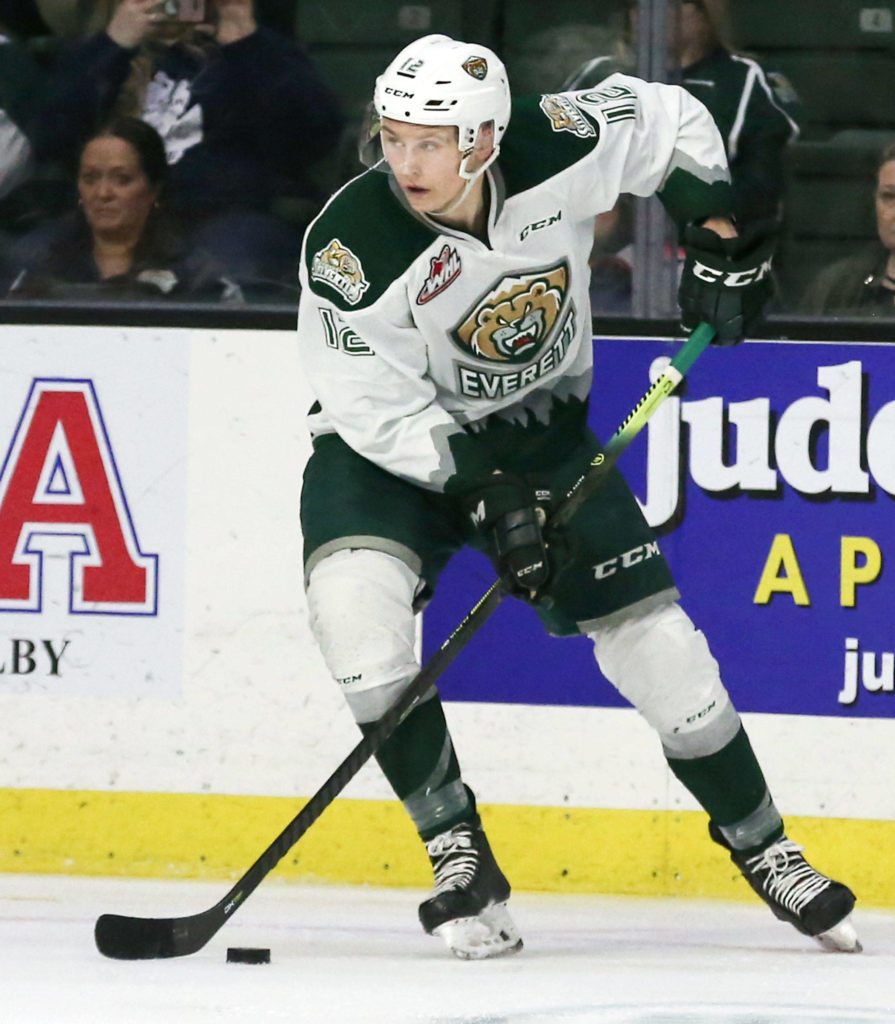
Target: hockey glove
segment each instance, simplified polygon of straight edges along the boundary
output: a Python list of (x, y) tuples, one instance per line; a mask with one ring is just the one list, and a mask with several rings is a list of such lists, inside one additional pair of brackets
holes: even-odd
[(761, 321), (764, 307), (772, 292), (771, 264), (776, 238), (771, 224), (765, 223), (746, 229), (739, 237), (724, 239), (710, 229), (689, 225), (684, 228), (682, 239), (686, 257), (678, 294), (682, 328), (688, 333), (705, 320), (716, 330), (713, 344), (724, 346), (737, 344)]
[(465, 495), (464, 504), (473, 524), (487, 540), (501, 579), (509, 592), (527, 600), (533, 599), (537, 591), (547, 583), (550, 571), (546, 544), (542, 532), (544, 513), (535, 503), (533, 489), (518, 477), (503, 473), (494, 475)]

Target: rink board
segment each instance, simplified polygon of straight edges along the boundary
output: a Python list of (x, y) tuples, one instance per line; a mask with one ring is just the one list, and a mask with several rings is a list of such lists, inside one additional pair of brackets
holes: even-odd
[[(0, 421), (0, 713), (3, 717), (0, 870), (232, 876), (248, 865), (357, 742), (356, 730), (312, 643), (301, 585), (298, 515), (302, 467), (310, 451), (303, 417), (311, 401), (289, 332), (3, 326), (0, 330), (4, 367)], [(895, 806), (886, 779), (893, 737), (889, 652), (895, 645), (884, 615), (890, 586), (888, 517), (892, 491), (892, 351), (880, 345), (748, 344), (732, 352), (708, 351), (692, 371), (686, 394), (674, 400), (624, 457), (624, 470), (659, 526), (662, 544), (694, 617), (710, 638), (783, 812), (810, 836), (815, 859), (864, 881), (865, 899), (895, 904), (882, 857)], [(506, 602), (445, 680), (448, 711), (466, 775), (487, 810), (516, 886), (602, 891), (690, 891), (691, 866), (712, 863), (706, 895), (733, 885), (728, 862), (705, 840), (703, 816), (665, 768), (654, 735), (596, 673), (586, 642), (542, 638), (527, 608)], [(281, 870), (323, 878), (421, 884), (425, 867), (417, 841), (374, 766), (366, 766)], [(614, 339), (596, 342), (599, 405), (593, 419), (602, 437), (611, 433), (674, 347), (668, 342)], [(489, 568), (452, 565), (425, 620), (425, 647), (441, 642), (491, 580)], [(735, 421), (748, 440), (749, 458), (731, 471), (735, 432), (715, 427)], [(95, 571), (114, 556), (127, 588)], [(382, 865), (369, 863), (369, 838), (383, 850)], [(757, 454), (766, 424), (769, 444), (764, 461)], [(746, 473), (746, 488), (727, 485), (735, 474)], [(648, 472), (650, 452), (667, 473)], [(841, 701), (852, 678), (856, 700)]]
[[(0, 872), (16, 872), (174, 878), (239, 879), (296, 812), (296, 801), (285, 798), (17, 790), (0, 791), (0, 813), (16, 840), (13, 850), (0, 849)], [(754, 900), (754, 895), (725, 853), (708, 840), (703, 813), (496, 805), (480, 807), (495, 854), (516, 891), (613, 894)], [(401, 806), (394, 801), (342, 800), (337, 800), (274, 871), (272, 877), (364, 885), (429, 887), (432, 873), (424, 850)], [(788, 818), (789, 835), (810, 850), (816, 867), (847, 881), (865, 906), (895, 906), (886, 853), (895, 839), (895, 822), (796, 817)]]
[[(740, 711), (843, 717), (894, 717), (895, 705), (895, 637), (891, 613), (895, 598), (895, 539), (890, 528), (895, 507), (895, 349), (886, 345), (753, 343), (731, 350), (709, 349), (692, 370), (683, 395), (670, 398), (619, 463), (660, 536), (660, 547), (671, 565), (686, 608), (708, 638), (735, 703)], [(500, 622), (477, 641), (476, 655), (451, 667), (441, 688), (449, 700), (624, 707), (624, 701), (605, 680), (595, 678), (590, 643), (545, 637), (531, 610), (517, 605), (502, 610)], [(597, 340), (592, 426), (607, 439), (626, 416), (674, 348), (672, 342)], [(488, 585), (491, 569), (480, 556), (463, 554), (450, 568), (426, 617), (425, 652), (433, 652)], [(637, 572), (642, 551), (612, 565), (594, 567), (595, 573)]]

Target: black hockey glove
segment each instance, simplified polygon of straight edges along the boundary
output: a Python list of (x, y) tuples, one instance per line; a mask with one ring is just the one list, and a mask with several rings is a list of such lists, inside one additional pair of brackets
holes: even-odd
[(716, 331), (713, 344), (724, 346), (737, 344), (761, 321), (764, 307), (772, 292), (771, 263), (776, 240), (772, 224), (765, 223), (747, 229), (737, 238), (724, 239), (710, 229), (689, 225), (684, 228), (682, 239), (686, 257), (678, 294), (683, 329), (689, 334), (702, 320), (708, 322)]
[(542, 531), (544, 511), (536, 505), (533, 488), (518, 477), (501, 473), (492, 476), (464, 496), (464, 504), (473, 524), (487, 540), (501, 579), (509, 592), (526, 600), (534, 599), (536, 593), (548, 580), (550, 572), (547, 548)]

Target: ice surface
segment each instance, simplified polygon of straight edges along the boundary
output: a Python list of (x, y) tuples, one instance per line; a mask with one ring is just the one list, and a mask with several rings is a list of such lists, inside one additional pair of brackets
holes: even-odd
[[(163, 882), (0, 874), (1, 1021), (5, 1024), (266, 1024), (272, 1022), (327, 1024), (738, 1024), (852, 1024), (895, 1021), (895, 913), (859, 908), (853, 916), (866, 950), (860, 955), (829, 954), (776, 919), (762, 905), (653, 899), (515, 894), (511, 906), (527, 945), (519, 955), (491, 961), (463, 962), (449, 956), (439, 941), (422, 933), (415, 918), (420, 891), (288, 884), (269, 878), (204, 949), (190, 957), (160, 961), (119, 962), (105, 959), (95, 951), (91, 930), (100, 912), (161, 916), (194, 914), (214, 904), (229, 887), (227, 883)], [(270, 946), (270, 965), (227, 964), (227, 946)]]

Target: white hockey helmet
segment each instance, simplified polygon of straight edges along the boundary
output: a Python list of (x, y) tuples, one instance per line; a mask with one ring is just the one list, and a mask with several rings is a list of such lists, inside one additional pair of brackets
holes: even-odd
[[(436, 126), (456, 126), (458, 130), (458, 147), (462, 155), (459, 175), (468, 179), (476, 177), (495, 159), (510, 117), (511, 99), (505, 66), (493, 51), (481, 45), (457, 41), (445, 35), (432, 34), (421, 38), (406, 46), (376, 80), (373, 101), (376, 119), (386, 118), (416, 124)], [(486, 163), (474, 172), (467, 171), (466, 165), (478, 138), (480, 129), (484, 124), (492, 124), (494, 151)]]

